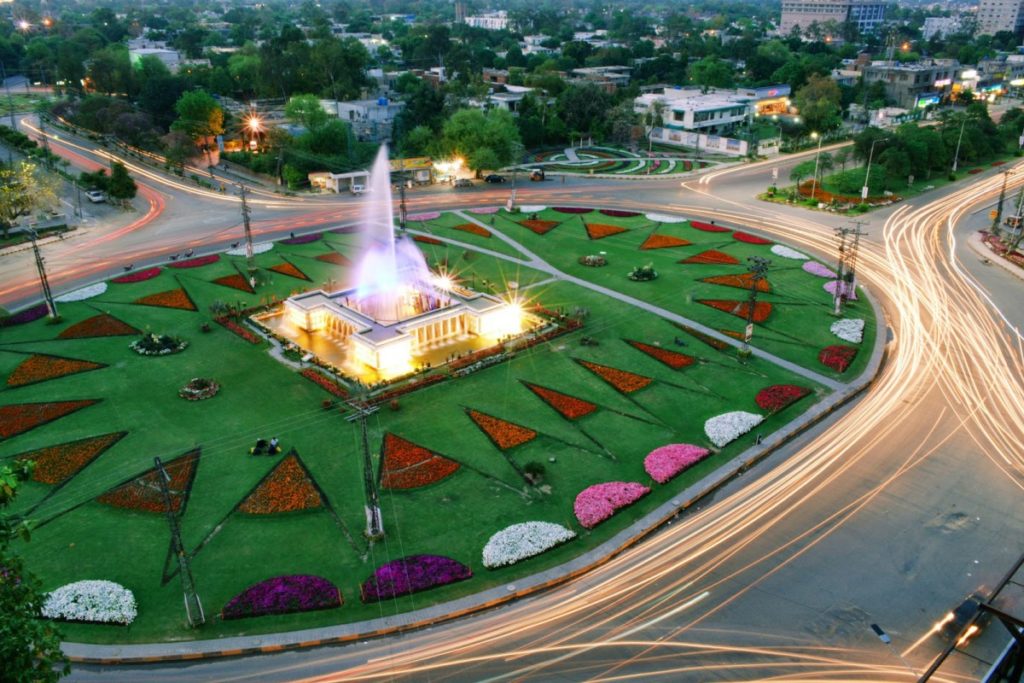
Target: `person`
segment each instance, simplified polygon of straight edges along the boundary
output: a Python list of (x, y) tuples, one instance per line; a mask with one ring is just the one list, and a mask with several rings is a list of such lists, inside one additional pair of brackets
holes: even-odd
[(274, 437), (270, 440), (269, 445), (268, 454), (274, 455), (280, 452), (279, 441), (278, 437)]
[(258, 438), (255, 445), (250, 451), (250, 454), (256, 456), (264, 454), (267, 450), (267, 441), (262, 438)]

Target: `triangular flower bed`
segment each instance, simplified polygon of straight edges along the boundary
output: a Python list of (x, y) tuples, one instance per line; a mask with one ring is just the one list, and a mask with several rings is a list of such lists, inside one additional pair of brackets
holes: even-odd
[(393, 490), (405, 490), (430, 485), (447, 477), (459, 470), (460, 464), (412, 442), (388, 432), (384, 437), (382, 450), (381, 483), (382, 488)]
[(161, 292), (142, 297), (132, 302), (133, 304), (193, 311), (197, 311), (197, 308), (183, 288)]
[(413, 235), (413, 240), (420, 243), (434, 245), (443, 245), (444, 242), (436, 238), (425, 235)]
[(34, 354), (18, 365), (7, 379), (6, 383), (10, 387), (20, 387), (79, 373), (107, 367), (105, 364), (88, 361), (43, 354)]
[(141, 334), (137, 329), (108, 314), (100, 314), (74, 324), (64, 330), (58, 335), (58, 339), (72, 339), (114, 336), (133, 336)]
[(560, 223), (556, 221), (533, 219), (528, 219), (520, 222), (521, 225), (526, 228), (539, 235), (544, 235), (552, 230), (560, 224)]
[(0, 439), (7, 439), (68, 415), (95, 404), (99, 402), (99, 398), (53, 402), (28, 403), (0, 406)]
[(128, 432), (116, 432), (46, 447), (18, 455), (15, 459), (20, 461), (27, 460), (36, 462), (31, 477), (33, 481), (50, 485), (59, 485), (68, 480), (125, 436)]
[(735, 240), (750, 244), (763, 245), (772, 244), (772, 241), (752, 234), (740, 231), (735, 231), (732, 236)]
[(585, 227), (589, 238), (592, 240), (597, 240), (617, 234), (628, 232), (628, 229), (623, 227), (598, 223), (585, 223)]
[(312, 280), (307, 275), (294, 265), (287, 261), (285, 261), (269, 268), (272, 271), (286, 276), (307, 281)]
[(474, 223), (464, 223), (453, 226), (453, 229), (462, 231), (482, 237), (488, 238), (492, 237), (492, 233), (487, 229)]
[(524, 385), (548, 405), (568, 420), (576, 420), (592, 413), (598, 409), (597, 404), (535, 384), (523, 381)]
[(466, 409), (467, 414), (470, 418), (488, 437), (499, 450), (506, 450), (533, 440), (537, 436), (537, 432), (526, 427), (471, 409)]
[(845, 345), (831, 345), (822, 350), (819, 354), (819, 362), (828, 367), (840, 373), (845, 372), (848, 367), (858, 353), (858, 348)]
[(632, 340), (626, 340), (626, 342), (631, 346), (655, 359), (673, 369), (681, 369), (694, 364), (696, 360), (693, 356)]
[(648, 250), (686, 246), (690, 245), (693, 243), (685, 239), (669, 235), (665, 235), (653, 233), (640, 245), (640, 250)]
[(278, 463), (257, 485), (238, 507), (239, 511), (252, 515), (265, 515), (323, 508), (323, 500), (308, 471), (293, 451)]
[(685, 325), (679, 324), (675, 324), (678, 328), (716, 350), (722, 351), (730, 347), (728, 343)]
[(726, 265), (734, 265), (739, 263), (739, 260), (727, 253), (717, 250), (711, 249), (699, 253), (682, 260), (678, 263), (687, 264), (703, 264)]
[[(743, 289), (750, 290), (754, 280), (752, 273), (747, 272), (745, 273), (724, 275), (702, 278), (701, 282)], [(766, 277), (756, 281), (756, 290), (760, 292), (767, 293), (771, 292), (771, 286)]]
[[(699, 303), (746, 320), (748, 316), (749, 308), (749, 302), (733, 300), (701, 299), (696, 301)], [(767, 302), (756, 302), (754, 306), (752, 321), (762, 323), (767, 320), (772, 310), (772, 304)]]
[(589, 370), (608, 383), (618, 391), (624, 394), (634, 393), (650, 385), (654, 380), (649, 377), (588, 361), (580, 359), (574, 359), (580, 365)]
[(690, 223), (692, 227), (698, 230), (708, 232), (719, 233), (730, 232), (729, 228), (698, 221), (691, 221)]
[(343, 254), (333, 251), (316, 256), (315, 259), (324, 262), (345, 267), (351, 266), (351, 260)]
[[(97, 497), (97, 502), (116, 508), (156, 514), (164, 514), (165, 504), (159, 481), (160, 474), (154, 467), (143, 473), (113, 488)], [(198, 466), (200, 452), (197, 448), (163, 466), (171, 480), (167, 483), (172, 511), (180, 514), (186, 504)]]
[(211, 283), (242, 291), (248, 293), (253, 293), (254, 291), (249, 282), (244, 276), (239, 273), (235, 273), (214, 279)]

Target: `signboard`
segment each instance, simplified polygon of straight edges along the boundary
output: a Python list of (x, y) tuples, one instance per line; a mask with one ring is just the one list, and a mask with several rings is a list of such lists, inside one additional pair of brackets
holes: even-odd
[(772, 177), (773, 181), (778, 181), (779, 171), (778, 167), (773, 167), (772, 170)]
[(866, 200), (868, 196), (868, 188), (866, 185), (862, 187), (861, 196), (862, 199)]
[(752, 338), (754, 325), (751, 323), (747, 323), (745, 330), (745, 342), (749, 342)]

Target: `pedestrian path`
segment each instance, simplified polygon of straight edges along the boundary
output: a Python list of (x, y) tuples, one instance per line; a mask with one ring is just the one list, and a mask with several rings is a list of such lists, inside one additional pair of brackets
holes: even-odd
[(581, 161), (576, 152), (575, 148), (570, 147), (565, 149), (564, 152), (569, 162), (577, 162)]

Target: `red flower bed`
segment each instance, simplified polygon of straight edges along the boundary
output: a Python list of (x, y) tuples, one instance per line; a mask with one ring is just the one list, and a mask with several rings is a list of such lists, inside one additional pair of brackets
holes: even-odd
[(652, 383), (653, 379), (648, 377), (611, 367), (584, 360), (576, 359), (578, 363), (600, 377), (622, 393), (627, 394), (643, 389)]
[(299, 374), (313, 382), (328, 392), (340, 398), (344, 399), (348, 397), (348, 392), (342, 387), (323, 374), (312, 368), (307, 368), (302, 370)]
[(772, 413), (780, 411), (810, 393), (809, 389), (800, 386), (783, 384), (770, 386), (759, 391), (755, 398), (755, 402), (761, 409)]
[(421, 235), (414, 235), (413, 238), (414, 241), (426, 244), (435, 245), (442, 245), (445, 243), (440, 240), (429, 236)]
[(640, 215), (640, 213), (631, 211), (608, 209), (599, 209), (600, 213), (607, 216), (614, 217), (620, 217), (624, 218), (635, 217)]
[(678, 262), (682, 264), (704, 264), (727, 265), (734, 265), (739, 263), (739, 260), (727, 253), (717, 250), (707, 250)]
[(81, 360), (41, 354), (37, 354), (30, 357), (18, 365), (6, 381), (7, 385), (11, 387), (18, 387), (70, 375), (106, 367), (104, 364)]
[(643, 243), (640, 247), (641, 250), (646, 250), (686, 246), (691, 245), (692, 242), (675, 236), (655, 234), (651, 234)]
[(732, 229), (699, 221), (690, 221), (690, 225), (695, 229), (707, 232), (720, 233), (728, 232)]
[(112, 283), (123, 284), (135, 283), (151, 279), (159, 275), (161, 271), (161, 267), (152, 267), (114, 278), (110, 280)]
[(449, 363), (447, 367), (451, 370), (457, 370), (470, 365), (486, 358), (503, 353), (503, 346), (497, 345), (470, 354), (459, 358)]
[(98, 403), (98, 399), (86, 399), (66, 401), (16, 404), (0, 406), (0, 439), (6, 439), (25, 432), (37, 427), (73, 413), (79, 410)]
[(539, 235), (544, 235), (559, 225), (560, 223), (556, 221), (531, 219), (522, 221), (520, 224), (524, 227)]
[(735, 231), (732, 236), (735, 240), (746, 243), (760, 245), (772, 244), (772, 241), (752, 234), (740, 231)]
[(819, 361), (826, 366), (841, 373), (845, 371), (857, 354), (858, 349), (854, 347), (843, 345), (831, 345), (822, 350), (819, 354)]
[(218, 278), (212, 281), (215, 284), (231, 288), (249, 293), (253, 293), (254, 291), (249, 282), (243, 275), (237, 273)]
[(526, 427), (471, 409), (467, 409), (467, 414), (473, 421), (490, 439), (499, 449), (506, 450), (530, 441), (537, 437), (537, 432)]
[(349, 258), (340, 253), (331, 251), (325, 254), (322, 254), (315, 257), (317, 260), (345, 267), (351, 266), (351, 262)]
[(1004, 160), (996, 160), (998, 161), (993, 161), (991, 164), (992, 167), (996, 167), (1002, 165), (1006, 163)]
[(554, 210), (561, 213), (574, 214), (578, 214), (589, 213), (593, 210), (591, 208), (575, 207), (553, 207)]
[[(716, 276), (704, 278), (700, 280), (701, 282), (743, 289), (750, 290), (754, 282), (752, 273), (746, 273)], [(771, 291), (771, 285), (765, 277), (756, 282), (756, 291), (767, 293)]]
[(370, 401), (375, 404), (380, 404), (401, 396), (448, 379), (448, 375), (442, 374), (435, 374), (423, 378), (416, 382), (409, 382), (400, 387), (372, 397)]
[(310, 281), (310, 278), (298, 268), (289, 262), (286, 261), (271, 267), (270, 266), (269, 270), (292, 278)]
[(592, 240), (601, 239), (613, 235), (629, 231), (625, 228), (613, 225), (594, 223), (586, 223), (585, 226), (588, 236)]
[[(747, 320), (749, 309), (749, 302), (743, 301), (729, 300), (699, 299), (697, 302), (743, 319)], [(753, 321), (759, 323), (765, 322), (768, 318), (772, 310), (772, 304), (760, 301), (755, 303), (753, 314)]]
[(722, 351), (729, 348), (729, 344), (721, 340), (684, 325), (677, 324), (677, 327), (716, 350)]
[(177, 261), (167, 264), (167, 267), (177, 269), (185, 269), (201, 267), (207, 265), (220, 261), (220, 254), (211, 254), (209, 255), (203, 256), (181, 261)]
[(116, 336), (135, 336), (141, 334), (139, 330), (107, 314), (100, 314), (81, 321), (65, 329), (58, 335), (58, 339), (71, 339)]
[[(165, 511), (165, 503), (158, 480), (161, 475), (154, 467), (139, 476), (114, 488), (98, 497), (96, 502), (118, 508), (163, 515)], [(181, 510), (193, 480), (198, 462), (199, 450), (187, 453), (164, 466), (170, 480), (167, 485), (169, 490), (172, 511), (177, 513)]]
[(985, 169), (979, 168), (974, 168), (967, 171), (968, 174), (973, 175), (980, 174)]
[(179, 288), (142, 297), (132, 302), (138, 305), (143, 305), (193, 311), (197, 310), (195, 305), (187, 294), (184, 289)]
[(117, 432), (46, 447), (16, 456), (16, 460), (36, 462), (32, 474), (32, 480), (43, 484), (57, 485), (66, 481), (125, 436), (128, 432)]
[(544, 387), (523, 381), (525, 386), (566, 419), (575, 420), (590, 414), (597, 410), (598, 406), (588, 401)]
[(465, 223), (454, 226), (454, 229), (470, 233), (482, 237), (489, 238), (493, 235), (489, 230), (473, 223)]
[(262, 341), (261, 337), (226, 317), (217, 317), (214, 321), (251, 344), (258, 344)]
[(416, 488), (434, 483), (448, 477), (459, 469), (460, 464), (388, 432), (385, 436), (382, 452), (382, 473), (381, 484), (384, 489), (401, 490)]
[(315, 509), (323, 507), (323, 501), (308, 472), (293, 452), (279, 462), (244, 500), (239, 506), (239, 511), (253, 515), (265, 515)]
[(694, 364), (696, 360), (693, 356), (632, 340), (625, 340), (628, 344), (666, 365), (674, 369), (681, 369)]

